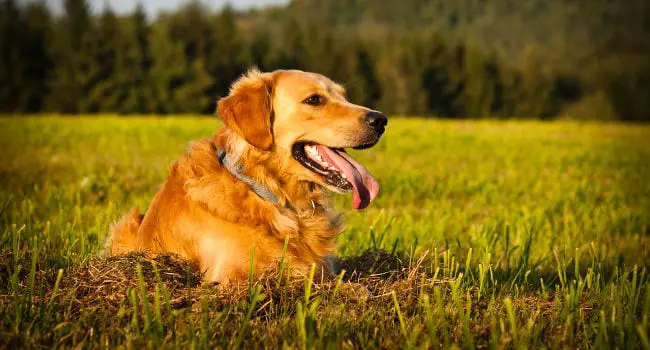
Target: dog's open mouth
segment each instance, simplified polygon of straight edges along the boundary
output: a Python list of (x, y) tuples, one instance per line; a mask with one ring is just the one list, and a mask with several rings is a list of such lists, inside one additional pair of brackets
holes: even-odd
[(343, 148), (331, 148), (321, 144), (311, 143), (295, 143), (292, 152), (295, 159), (308, 169), (322, 176), (325, 183), (342, 190), (353, 191), (353, 204), (356, 209), (364, 209), (377, 196), (379, 189), (379, 184), (365, 167), (352, 158)]

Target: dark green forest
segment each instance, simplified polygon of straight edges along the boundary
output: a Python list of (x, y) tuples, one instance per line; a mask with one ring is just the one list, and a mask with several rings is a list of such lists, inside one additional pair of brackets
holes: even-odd
[(140, 6), (132, 14), (117, 14), (107, 7), (100, 13), (92, 14), (85, 0), (63, 0), (63, 13), (54, 15), (41, 1), (0, 0), (0, 113), (117, 113), (121, 114), (214, 113), (216, 99), (225, 95), (231, 82), (252, 65), (264, 70), (295, 68), (323, 73), (346, 86), (350, 100), (393, 114), (450, 117), (615, 119), (629, 121), (650, 121), (650, 6), (647, 1), (569, 0), (427, 0), (294, 0), (289, 5), (237, 12), (228, 7), (215, 11), (193, 1), (174, 11), (149, 18)]

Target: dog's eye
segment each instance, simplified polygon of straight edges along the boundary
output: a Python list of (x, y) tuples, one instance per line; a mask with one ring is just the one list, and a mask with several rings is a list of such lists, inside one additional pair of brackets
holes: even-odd
[(313, 94), (315, 95), (312, 95), (303, 101), (303, 103), (304, 103), (314, 106), (322, 105), (323, 104), (325, 100), (323, 96), (317, 94)]

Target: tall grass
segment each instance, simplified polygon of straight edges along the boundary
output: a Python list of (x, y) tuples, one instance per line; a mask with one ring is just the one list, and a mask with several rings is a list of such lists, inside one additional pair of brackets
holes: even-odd
[[(189, 283), (184, 276), (160, 272), (162, 263), (140, 258), (122, 281), (98, 280), (93, 269), (112, 265), (98, 258), (109, 224), (135, 206), (145, 209), (166, 174), (168, 165), (182, 154), (188, 141), (210, 135), (219, 125), (214, 119), (137, 117), (48, 117), (0, 119), (0, 276), (5, 283), (0, 289), (0, 345), (8, 347), (72, 346), (218, 347), (402, 347), (553, 347), (648, 348), (650, 304), (649, 280), (650, 238), (650, 127), (636, 125), (518, 121), (447, 121), (392, 118), (385, 138), (373, 149), (350, 152), (376, 176), (381, 185), (380, 197), (365, 211), (353, 211), (348, 197), (335, 197), (336, 206), (347, 213), (348, 228), (338, 239), (338, 252), (359, 275), (324, 283), (313, 273), (298, 283), (279, 276), (249, 282), (242, 293), (222, 291), (218, 286)], [(396, 268), (389, 258), (402, 262)]]

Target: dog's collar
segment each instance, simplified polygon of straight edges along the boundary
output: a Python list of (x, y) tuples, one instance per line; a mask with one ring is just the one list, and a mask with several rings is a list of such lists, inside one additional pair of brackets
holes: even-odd
[(217, 155), (219, 159), (226, 169), (234, 176), (243, 182), (249, 185), (253, 191), (261, 198), (274, 204), (278, 204), (279, 202), (278, 198), (262, 184), (256, 181), (242, 172), (242, 166), (233, 161), (230, 157), (229, 158), (224, 150), (217, 150)]

